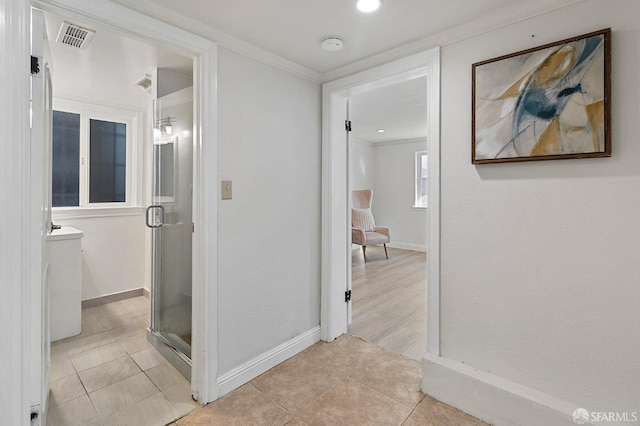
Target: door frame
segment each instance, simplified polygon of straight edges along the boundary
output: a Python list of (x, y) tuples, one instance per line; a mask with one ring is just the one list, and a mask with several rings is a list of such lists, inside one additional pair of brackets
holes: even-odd
[(346, 117), (345, 101), (351, 95), (375, 88), (408, 80), (419, 75), (426, 75), (427, 111), (427, 140), (429, 156), (427, 270), (426, 296), (427, 328), (427, 354), (440, 355), (440, 48), (436, 47), (353, 75), (323, 84), (322, 193), (321, 339), (325, 341), (331, 341), (347, 332), (347, 313), (344, 296), (349, 280), (350, 247), (349, 216), (349, 180), (348, 175), (349, 159), (344, 134), (344, 121)]
[[(0, 76), (2, 74), (0, 104), (0, 147), (2, 151), (0, 158), (0, 200), (4, 225), (0, 231), (0, 286), (4, 295), (0, 300), (0, 317), (4, 330), (0, 353), (0, 407), (5, 423), (15, 425), (28, 424), (30, 416), (31, 388), (31, 322), (32, 304), (31, 291), (33, 283), (41, 279), (41, 264), (34, 267), (30, 264), (31, 254), (41, 246), (41, 235), (32, 231), (33, 201), (29, 188), (39, 183), (31, 176), (30, 131), (29, 111), (30, 103), (30, 4), (21, 0), (0, 0)], [(35, 208), (40, 208), (41, 199)]]
[(194, 158), (193, 219), (195, 231), (193, 235), (193, 305), (192, 320), (193, 326), (192, 375), (191, 386), (193, 395), (202, 405), (218, 398), (217, 375), (218, 369), (217, 300), (217, 147), (217, 43), (120, 5), (104, 0), (32, 0), (31, 6), (67, 17), (106, 27), (148, 43), (166, 48), (192, 58), (194, 62)]

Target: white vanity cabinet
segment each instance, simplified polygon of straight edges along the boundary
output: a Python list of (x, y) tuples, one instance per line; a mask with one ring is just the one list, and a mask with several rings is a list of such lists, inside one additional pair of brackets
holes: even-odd
[(81, 304), (82, 282), (81, 241), (84, 232), (72, 227), (64, 226), (60, 229), (54, 230), (52, 234), (47, 237), (50, 267), (50, 319), (51, 341), (54, 341), (80, 334), (81, 330)]

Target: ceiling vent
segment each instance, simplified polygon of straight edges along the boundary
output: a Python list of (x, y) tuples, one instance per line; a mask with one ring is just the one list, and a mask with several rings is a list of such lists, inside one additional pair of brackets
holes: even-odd
[(95, 34), (94, 30), (87, 29), (64, 21), (57, 36), (56, 42), (72, 47), (80, 49), (85, 49)]

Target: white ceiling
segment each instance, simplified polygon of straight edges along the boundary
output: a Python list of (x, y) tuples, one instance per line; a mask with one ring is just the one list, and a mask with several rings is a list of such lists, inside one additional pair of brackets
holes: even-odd
[[(350, 119), (352, 123), (352, 137), (359, 140), (376, 143), (381, 142), (406, 140), (427, 137), (426, 118), (427, 113), (426, 100), (426, 77), (419, 77), (407, 81), (390, 85), (354, 95), (350, 99)], [(384, 129), (385, 133), (378, 133), (377, 129)]]
[(86, 48), (82, 50), (54, 42), (64, 18), (50, 13), (44, 13), (53, 65), (54, 96), (94, 99), (98, 99), (114, 104), (139, 108), (148, 108), (150, 96), (134, 83), (157, 67), (166, 67), (188, 75), (192, 75), (192, 59), (188, 58), (93, 25), (88, 25), (73, 19), (68, 21), (86, 28), (96, 30), (96, 34)]
[[(322, 74), (392, 49), (397, 49), (420, 40), (440, 34), (473, 21), (495, 22), (496, 17), (503, 17), (510, 20), (576, 0), (384, 0), (381, 8), (377, 11), (365, 14), (357, 10), (355, 0), (115, 0), (121, 3), (155, 17), (197, 32), (203, 32), (202, 26), (220, 31)], [(332, 53), (322, 51), (318, 45), (325, 36), (340, 36), (344, 41), (344, 50)]]

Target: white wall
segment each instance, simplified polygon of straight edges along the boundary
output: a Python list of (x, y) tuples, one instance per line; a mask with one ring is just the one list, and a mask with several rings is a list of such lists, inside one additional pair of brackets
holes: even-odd
[(313, 84), (224, 48), (219, 48), (219, 178), (233, 180), (233, 199), (219, 201), (219, 301), (219, 370), (221, 374), (319, 325), (320, 317), (320, 286), (321, 92), (319, 85)]
[(372, 189), (374, 184), (374, 158), (373, 154), (374, 148), (373, 144), (353, 138), (351, 140), (350, 160), (351, 186), (352, 190)]
[[(618, 411), (640, 411), (640, 248), (640, 184), (638, 112), (640, 108), (640, 86), (637, 79), (640, 66), (640, 3), (634, 0), (605, 1), (590, 0), (444, 47), (442, 48), (442, 168), (441, 188), (442, 215), (441, 348), (443, 356), (582, 406), (589, 410)], [(613, 156), (609, 158), (473, 166), (470, 161), (471, 63), (608, 27), (612, 27), (612, 134)]]
[(415, 152), (426, 150), (426, 140), (376, 144), (374, 150), (374, 192), (372, 210), (377, 224), (390, 227), (391, 231), (391, 246), (401, 248), (413, 250), (426, 251), (427, 239), (427, 209), (414, 208), (415, 196)]
[(373, 189), (374, 193), (372, 205), (372, 210), (377, 224), (390, 227), (391, 231), (391, 246), (411, 250), (426, 251), (427, 237), (427, 209), (414, 208), (415, 152), (426, 150), (426, 140), (401, 141), (381, 143), (370, 143), (353, 140), (350, 155), (351, 186), (352, 190), (363, 189)]
[(53, 219), (56, 224), (72, 226), (83, 231), (84, 235), (81, 243), (82, 249), (82, 300), (90, 299), (115, 293), (141, 288), (144, 281), (144, 262), (145, 228), (143, 214), (129, 216), (81, 218), (75, 219)]

